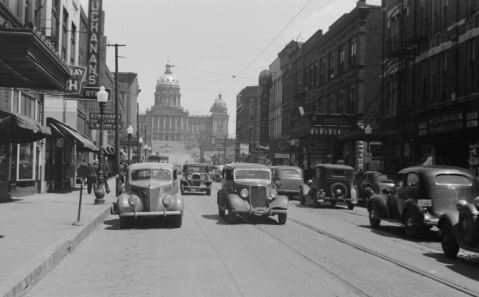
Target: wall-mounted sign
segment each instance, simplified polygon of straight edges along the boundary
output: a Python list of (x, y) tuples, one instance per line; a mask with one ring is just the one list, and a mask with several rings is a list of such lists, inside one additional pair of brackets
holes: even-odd
[(88, 33), (87, 68), (87, 81), (86, 83), (88, 87), (100, 87), (101, 63), (101, 42), (103, 33), (102, 26), (103, 23), (102, 18), (103, 18), (102, 11), (102, 0), (89, 0), (88, 20), (89, 22)]

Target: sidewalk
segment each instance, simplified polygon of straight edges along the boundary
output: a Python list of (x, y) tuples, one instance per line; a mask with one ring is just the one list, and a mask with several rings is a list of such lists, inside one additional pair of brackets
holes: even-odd
[(102, 205), (94, 205), (95, 194), (87, 194), (87, 188), (83, 188), (80, 222), (84, 225), (80, 226), (71, 225), (77, 221), (80, 193), (79, 185), (75, 189), (57, 193), (36, 194), (28, 196), (13, 198), (12, 202), (0, 203), (0, 296), (21, 296), (25, 289), (37, 282), (53, 268), (88, 235), (99, 225), (103, 222), (110, 213), (111, 203), (116, 201), (115, 194), (115, 178), (111, 178), (108, 182), (112, 191), (104, 197), (106, 203)]

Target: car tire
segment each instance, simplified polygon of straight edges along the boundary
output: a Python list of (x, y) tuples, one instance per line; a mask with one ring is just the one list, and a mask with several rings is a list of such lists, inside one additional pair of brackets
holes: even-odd
[(278, 215), (278, 221), (280, 225), (284, 225), (286, 223), (287, 219), (287, 214), (285, 213), (281, 213), (279, 214)]
[(229, 209), (228, 210), (228, 220), (230, 224), (236, 224), (237, 220), (237, 214), (231, 211), (233, 210)]
[(473, 216), (468, 209), (464, 208), (460, 210), (459, 217), (459, 224), (461, 232), (463, 238), (467, 244), (472, 245), (477, 241), (475, 223)]
[(337, 201), (333, 200), (331, 200), (330, 203), (331, 203), (331, 207), (334, 208), (336, 207)]
[(224, 217), (225, 215), (225, 210), (222, 210), (218, 205), (218, 213), (220, 217)]
[(379, 227), (381, 220), (376, 218), (378, 211), (377, 206), (373, 204), (371, 205), (370, 205), (368, 209), (369, 213), (369, 218), (370, 226), (375, 229), (379, 228)]
[(120, 217), (120, 229), (126, 229), (131, 228), (133, 221), (134, 220), (130, 217)]
[(355, 205), (350, 203), (350, 204), (347, 205), (348, 209), (349, 210), (353, 210), (355, 206)]
[(182, 225), (182, 215), (177, 215), (172, 217), (173, 221), (173, 226), (176, 228), (180, 228)]
[(406, 211), (404, 218), (403, 225), (404, 223), (405, 232), (406, 236), (410, 238), (416, 238), (420, 237), (423, 233), (424, 232), (424, 228), (420, 226), (414, 226), (413, 223), (413, 218), (411, 212), (412, 211)]
[(301, 205), (304, 205), (306, 201), (306, 200), (303, 193), (302, 194), (302, 190), (299, 194), (299, 200)]
[(442, 226), (441, 231), (441, 244), (443, 251), (443, 252), (447, 257), (451, 258), (455, 258), (457, 255), (459, 251), (459, 246), (455, 238), (453, 233), (453, 229), (452, 225), (448, 222), (447, 222)]

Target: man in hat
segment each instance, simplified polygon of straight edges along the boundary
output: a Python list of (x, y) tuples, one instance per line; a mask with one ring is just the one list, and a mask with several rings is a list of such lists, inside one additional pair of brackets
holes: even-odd
[(89, 172), (88, 170), (87, 183), (87, 190), (88, 194), (91, 194), (93, 188), (93, 193), (96, 189), (97, 181), (97, 172), (99, 167), (98, 165), (99, 163), (97, 159), (96, 158), (93, 162), (93, 164), (90, 163), (88, 166)]
[(107, 194), (110, 193), (110, 188), (108, 183), (109, 175), (110, 172), (109, 167), (108, 159), (106, 156), (105, 159), (103, 166), (104, 170), (104, 180), (105, 190)]

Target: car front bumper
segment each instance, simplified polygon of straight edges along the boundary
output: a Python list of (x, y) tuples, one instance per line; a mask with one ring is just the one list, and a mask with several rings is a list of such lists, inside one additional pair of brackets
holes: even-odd
[(325, 197), (319, 197), (315, 199), (318, 202), (326, 202), (337, 201), (355, 205), (358, 204), (358, 200), (357, 199), (347, 198), (326, 197)]
[(127, 212), (119, 213), (118, 215), (121, 217), (155, 217), (162, 216), (166, 217), (167, 216), (171, 216), (182, 215), (182, 212), (180, 211), (155, 211), (153, 212)]
[(277, 214), (286, 213), (287, 213), (287, 209), (283, 209), (265, 208), (251, 208), (249, 209), (231, 209), (232, 213), (241, 214), (245, 214), (261, 216), (272, 216)]

